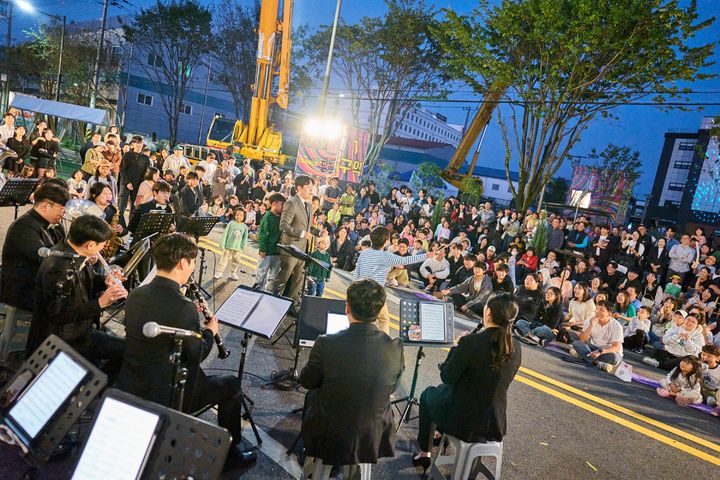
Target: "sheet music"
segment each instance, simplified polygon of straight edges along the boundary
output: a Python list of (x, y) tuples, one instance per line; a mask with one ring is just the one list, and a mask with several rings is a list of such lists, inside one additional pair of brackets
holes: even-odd
[(217, 319), (222, 322), (239, 327), (245, 322), (250, 314), (258, 305), (262, 298), (262, 293), (243, 289), (236, 289), (216, 313)]
[(329, 313), (327, 315), (327, 321), (326, 334), (333, 334), (349, 328), (349, 320), (347, 316), (343, 314)]
[(443, 303), (420, 303), (420, 320), (422, 341), (436, 341), (441, 342), (445, 341), (445, 308)]
[(77, 363), (68, 355), (64, 352), (59, 352), (46, 369), (44, 369), (9, 412), (9, 415), (33, 440), (46, 424), (72, 393), (87, 374), (87, 370)]
[(111, 398), (106, 397), (71, 480), (93, 480), (101, 478), (105, 480), (135, 480), (139, 477), (155, 437), (155, 431), (159, 421), (158, 415)]

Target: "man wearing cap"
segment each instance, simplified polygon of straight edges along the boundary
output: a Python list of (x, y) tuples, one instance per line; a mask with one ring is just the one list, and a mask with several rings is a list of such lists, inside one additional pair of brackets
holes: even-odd
[[(179, 175), (181, 166), (184, 166), (190, 170), (190, 166), (189, 162), (186, 157), (182, 153), (183, 149), (178, 145), (176, 145), (173, 150), (173, 153), (166, 158), (163, 166), (164, 170), (172, 170), (174, 175), (177, 177)], [(207, 168), (206, 171), (207, 174)]]

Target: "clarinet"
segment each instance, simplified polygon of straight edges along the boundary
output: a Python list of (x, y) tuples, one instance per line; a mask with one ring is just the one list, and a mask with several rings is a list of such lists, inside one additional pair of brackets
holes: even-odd
[[(194, 280), (194, 276), (191, 276), (188, 283), (188, 288), (191, 293), (198, 303), (206, 322), (210, 321), (213, 315), (203, 297), (202, 296), (198, 287)], [(218, 349), (218, 357), (221, 359), (225, 359), (229, 357), (230, 351), (224, 346), (223, 341), (219, 333), (214, 333), (214, 340)]]

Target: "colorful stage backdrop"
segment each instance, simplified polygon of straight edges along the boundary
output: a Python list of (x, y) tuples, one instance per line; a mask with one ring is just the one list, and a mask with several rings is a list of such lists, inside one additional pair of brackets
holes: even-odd
[(632, 189), (632, 185), (627, 185), (624, 172), (620, 171), (613, 171), (581, 166), (574, 166), (573, 175), (567, 200), (569, 204), (573, 197), (574, 192), (576, 199), (579, 192), (590, 195), (589, 208), (599, 209), (609, 214), (615, 222), (623, 222), (629, 196), (625, 194), (627, 189)]
[(295, 170), (298, 174), (303, 173), (313, 176), (328, 177), (337, 176), (341, 182), (360, 183), (362, 179), (362, 173), (368, 145), (369, 132), (364, 130), (345, 125), (340, 139), (330, 140), (306, 135), (302, 136), (299, 146)]

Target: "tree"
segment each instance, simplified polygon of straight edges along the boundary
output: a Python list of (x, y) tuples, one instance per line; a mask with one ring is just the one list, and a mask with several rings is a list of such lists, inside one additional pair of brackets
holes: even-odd
[(142, 9), (140, 13), (131, 18), (131, 23), (123, 26), (127, 41), (132, 42), (141, 54), (139, 62), (160, 93), (161, 103), (167, 115), (170, 143), (174, 144), (177, 138), (179, 118), (185, 96), (192, 80), (193, 71), (201, 64), (203, 57), (212, 50), (211, 14), (210, 10), (200, 5), (194, 0), (172, 0), (166, 3), (159, 0), (154, 6), (147, 9)]
[(544, 201), (550, 203), (559, 203), (563, 204), (567, 201), (567, 197), (570, 187), (570, 180), (563, 177), (554, 177), (547, 184), (544, 197)]
[(462, 182), (460, 190), (460, 200), (471, 205), (479, 205), (483, 198), (484, 187), (481, 179), (473, 177), (466, 177)]
[(598, 174), (598, 192), (593, 192), (602, 197), (606, 197), (612, 194), (621, 180), (625, 180), (625, 187), (622, 198), (625, 201), (629, 200), (632, 195), (632, 191), (636, 181), (642, 175), (640, 156), (639, 151), (632, 151), (630, 147), (626, 146), (618, 146), (611, 143), (603, 151), (599, 152), (593, 148), (588, 156), (591, 161), (589, 166), (597, 170)]
[[(332, 67), (333, 73), (340, 78), (345, 88), (350, 94), (352, 115), (355, 125), (361, 125), (360, 116), (369, 118), (370, 137), (365, 163), (366, 171), (372, 171), (387, 140), (394, 134), (409, 112), (421, 100), (444, 96), (441, 71), (438, 67), (439, 55), (429, 29), (436, 23), (436, 11), (426, 5), (424, 1), (400, 0), (387, 0), (387, 11), (384, 17), (364, 17), (355, 25), (340, 24), (338, 28)], [(330, 39), (331, 26), (324, 26), (308, 37), (304, 49), (308, 56), (308, 65), (316, 65), (314, 73), (319, 75), (319, 66), (325, 65)]]
[(414, 171), (410, 180), (410, 187), (414, 192), (423, 189), (429, 194), (436, 198), (442, 190), (444, 184), (441, 177), (442, 171), (440, 167), (434, 163), (430, 162), (421, 162)]
[(496, 110), (506, 150), (505, 163), (508, 180), (511, 162), (515, 157), (519, 164), (519, 181), (511, 187), (517, 209), (524, 210), (530, 206), (546, 183), (550, 181), (593, 120), (612, 116), (616, 106), (650, 97), (663, 106), (668, 99), (681, 98), (688, 91), (677, 87), (679, 83), (714, 77), (702, 72), (709, 64), (715, 43), (690, 47), (690, 40), (700, 31), (710, 26), (715, 18), (699, 21), (695, 2), (683, 2), (683, 7), (675, 0), (636, 0), (598, 2), (594, 0), (503, 0), (500, 4), (484, 2), (469, 15), (461, 16), (450, 10), (445, 10), (445, 20), (434, 30), (442, 52), (448, 74), (466, 83), (481, 95), (500, 90), (507, 93), (506, 105)]
[(214, 34), (215, 40), (212, 53), (213, 61), (212, 65), (213, 71), (217, 73), (219, 82), (228, 89), (233, 98), (234, 109), (236, 117), (247, 119), (249, 115), (252, 92), (252, 85), (255, 79), (257, 47), (258, 43), (257, 30), (260, 12), (260, 0), (254, 0), (251, 5), (244, 7), (235, 0), (224, 0), (215, 8), (214, 17), (216, 21)]

